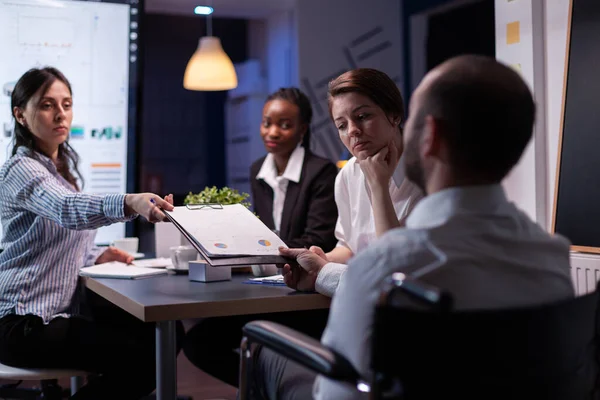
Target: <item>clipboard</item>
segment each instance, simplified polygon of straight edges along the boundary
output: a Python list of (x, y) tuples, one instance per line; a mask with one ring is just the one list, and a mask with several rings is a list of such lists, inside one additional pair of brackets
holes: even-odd
[[(182, 234), (186, 239), (200, 254), (205, 261), (210, 265), (214, 267), (223, 266), (240, 266), (289, 263), (289, 260), (279, 255), (250, 255), (220, 256), (211, 255), (201, 243), (189, 232), (182, 225), (169, 211), (162, 210), (167, 218)], [(185, 206), (189, 211), (198, 212), (219, 212), (224, 206), (217, 204), (202, 204), (198, 205), (189, 205)], [(265, 225), (265, 229), (268, 229)]]

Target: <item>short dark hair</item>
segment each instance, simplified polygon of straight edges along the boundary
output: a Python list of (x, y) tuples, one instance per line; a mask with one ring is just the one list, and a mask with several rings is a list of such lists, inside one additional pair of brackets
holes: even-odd
[(385, 73), (376, 69), (366, 68), (359, 68), (345, 72), (330, 82), (328, 86), (328, 98), (329, 112), (331, 117), (333, 99), (340, 94), (356, 92), (367, 97), (383, 110), (386, 115), (398, 118), (403, 122), (405, 117), (405, 112), (404, 101), (401, 93), (394, 81)]
[(515, 70), (486, 56), (465, 55), (448, 60), (440, 66), (440, 72), (422, 94), (422, 108), (417, 119), (422, 121), (426, 115), (430, 115), (441, 123), (444, 137), (450, 149), (450, 161), (456, 170), (470, 176), (477, 176), (487, 181), (500, 182), (518, 162), (532, 136), (535, 114), (535, 103), (529, 87)]
[(285, 88), (281, 88), (268, 96), (265, 102), (266, 103), (273, 100), (280, 99), (285, 100), (296, 105), (299, 109), (299, 118), (301, 123), (306, 125), (306, 131), (303, 137), (302, 146), (308, 150), (310, 147), (310, 138), (311, 134), (310, 127), (312, 120), (313, 113), (310, 101), (306, 95), (299, 89), (295, 87), (287, 87)]

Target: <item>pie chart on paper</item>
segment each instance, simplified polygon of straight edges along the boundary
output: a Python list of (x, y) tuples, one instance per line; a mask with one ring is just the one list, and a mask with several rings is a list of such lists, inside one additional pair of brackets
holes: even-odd
[(262, 239), (257, 242), (262, 246), (266, 246), (265, 247), (271, 246), (271, 242), (270, 242), (267, 240)]

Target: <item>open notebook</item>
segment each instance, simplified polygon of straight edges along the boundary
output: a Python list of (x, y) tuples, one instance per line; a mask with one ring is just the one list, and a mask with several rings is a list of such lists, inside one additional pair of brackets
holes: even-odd
[(85, 276), (97, 278), (136, 279), (166, 274), (168, 270), (161, 268), (162, 269), (143, 267), (139, 267), (115, 261), (96, 265), (89, 267), (82, 268), (80, 271), (80, 276)]

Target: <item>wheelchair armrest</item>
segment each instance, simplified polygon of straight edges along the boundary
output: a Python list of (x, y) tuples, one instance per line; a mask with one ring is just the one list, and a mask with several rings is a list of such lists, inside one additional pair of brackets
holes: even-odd
[(282, 325), (267, 321), (253, 321), (243, 326), (243, 333), (251, 342), (256, 343), (268, 348), (285, 357), (290, 359), (311, 370), (334, 380), (343, 381), (356, 385), (359, 379), (359, 374), (345, 357), (334, 351), (324, 346), (318, 341), (311, 337)]
[(443, 312), (450, 312), (453, 308), (454, 301), (452, 295), (448, 292), (412, 278), (402, 273), (398, 272), (392, 274), (386, 281), (384, 288), (380, 295), (379, 304), (383, 305), (398, 306), (397, 301), (399, 300), (402, 306), (406, 298), (416, 301), (419, 304), (427, 306), (430, 309)]

